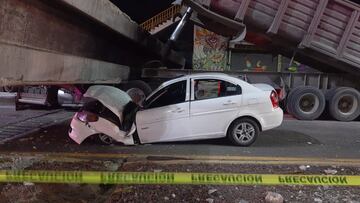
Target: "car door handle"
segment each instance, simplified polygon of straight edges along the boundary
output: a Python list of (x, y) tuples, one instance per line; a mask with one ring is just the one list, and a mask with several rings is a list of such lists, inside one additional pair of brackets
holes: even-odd
[(172, 112), (170, 113), (180, 113), (186, 111), (184, 109), (178, 108), (170, 111)]
[(234, 102), (230, 100), (231, 101), (228, 101), (222, 104), (225, 106), (229, 105), (233, 105), (237, 103), (235, 102)]

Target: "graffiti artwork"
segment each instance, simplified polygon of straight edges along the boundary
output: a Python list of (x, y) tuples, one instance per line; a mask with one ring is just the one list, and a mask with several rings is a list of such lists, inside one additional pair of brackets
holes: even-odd
[(216, 34), (212, 32), (198, 26), (194, 26), (194, 40), (193, 63), (193, 69), (201, 70), (218, 71), (222, 71), (227, 69), (227, 48), (228, 38)]

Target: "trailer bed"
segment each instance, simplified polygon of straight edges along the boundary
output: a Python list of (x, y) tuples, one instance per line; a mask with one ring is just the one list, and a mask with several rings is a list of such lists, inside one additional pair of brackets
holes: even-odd
[(348, 0), (184, 0), (190, 6), (199, 5), (224, 17), (244, 23), (249, 31), (262, 35), (272, 40), (272, 44), (283, 47), (289, 50), (294, 51), (301, 56), (315, 60), (329, 67), (328, 70), (335, 69), (354, 74), (360, 75), (360, 5)]

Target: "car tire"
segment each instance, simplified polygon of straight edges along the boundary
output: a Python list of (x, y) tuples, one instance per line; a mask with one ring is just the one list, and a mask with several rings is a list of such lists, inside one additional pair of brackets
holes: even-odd
[(122, 85), (121, 88), (123, 90), (127, 93), (128, 93), (130, 97), (134, 100), (133, 95), (136, 94), (140, 95), (142, 101), (149, 95), (151, 94), (152, 90), (150, 86), (146, 83), (140, 80), (136, 80), (134, 81), (130, 81)]
[(298, 90), (302, 88), (303, 88), (303, 86), (299, 86), (297, 87), (296, 87), (290, 90), (290, 91), (287, 97), (286, 102), (285, 109), (286, 107), (286, 112), (290, 114), (294, 114), (293, 113), (292, 105), (290, 104), (294, 103), (292, 101), (294, 93)]
[(325, 108), (326, 104), (325, 95), (318, 89), (314, 87), (309, 86), (305, 86), (296, 90), (293, 94), (289, 104), (293, 116), (300, 120), (314, 120), (318, 118), (323, 112)]
[(98, 139), (98, 140), (101, 144), (108, 145), (114, 144), (116, 141), (111, 137), (107, 135), (103, 134), (99, 134), (97, 135)]
[(339, 121), (351, 121), (356, 119), (360, 114), (360, 94), (356, 89), (348, 87), (340, 87), (329, 91), (327, 95), (328, 103), (328, 110), (331, 117)]
[[(236, 120), (230, 125), (230, 126), (227, 132), (227, 137), (234, 145), (241, 146), (249, 146), (254, 143), (258, 136), (260, 132), (260, 129), (258, 123), (252, 119), (248, 118), (241, 118)], [(247, 129), (245, 132), (243, 130), (244, 128)]]

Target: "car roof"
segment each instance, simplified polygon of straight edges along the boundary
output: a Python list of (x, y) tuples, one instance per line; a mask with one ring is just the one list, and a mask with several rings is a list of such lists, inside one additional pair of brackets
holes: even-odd
[(197, 73), (189, 74), (172, 79), (163, 83), (163, 85), (168, 86), (166, 85), (171, 84), (179, 81), (189, 79), (187, 78), (198, 77), (221, 77), (221, 78), (233, 80), (236, 79), (241, 80), (237, 78), (224, 73), (216, 72), (205, 72), (203, 73)]

